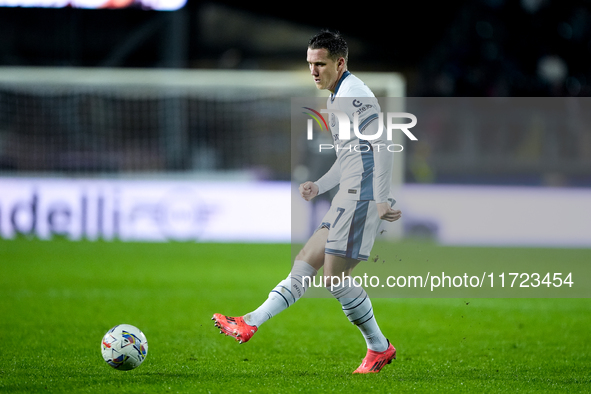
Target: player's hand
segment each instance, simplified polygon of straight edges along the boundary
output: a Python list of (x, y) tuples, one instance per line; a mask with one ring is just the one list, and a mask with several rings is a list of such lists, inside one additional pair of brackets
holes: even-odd
[(385, 220), (391, 222), (393, 222), (401, 218), (401, 211), (392, 209), (389, 203), (387, 202), (377, 203), (378, 216), (379, 214), (380, 219)]
[(299, 191), (302, 197), (303, 198), (307, 201), (311, 200), (318, 195), (318, 191), (319, 191), (318, 187), (314, 182), (309, 181), (302, 183), (299, 187)]

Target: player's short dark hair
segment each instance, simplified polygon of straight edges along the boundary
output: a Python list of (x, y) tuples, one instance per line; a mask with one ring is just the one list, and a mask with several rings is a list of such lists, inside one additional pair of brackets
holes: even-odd
[(332, 32), (328, 30), (323, 30), (309, 39), (308, 48), (313, 49), (327, 49), (329, 58), (335, 61), (342, 56), (347, 63), (348, 59), (348, 44), (339, 32)]

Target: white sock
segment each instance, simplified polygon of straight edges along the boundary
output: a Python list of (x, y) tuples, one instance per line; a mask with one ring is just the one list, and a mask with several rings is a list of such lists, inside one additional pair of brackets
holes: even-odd
[(287, 278), (283, 280), (270, 292), (267, 300), (254, 311), (245, 315), (244, 320), (247, 324), (259, 327), (263, 323), (295, 303), (295, 302), (301, 298), (309, 286), (317, 272), (318, 271), (303, 260), (295, 260), (291, 271)]
[(365, 290), (361, 286), (356, 287), (350, 277), (346, 277), (344, 281), (339, 286), (327, 287), (333, 296), (341, 303), (343, 311), (351, 323), (355, 324), (360, 330), (366, 341), (368, 349), (380, 352), (387, 350), (388, 346), (388, 341), (382, 333), (374, 316), (371, 302)]

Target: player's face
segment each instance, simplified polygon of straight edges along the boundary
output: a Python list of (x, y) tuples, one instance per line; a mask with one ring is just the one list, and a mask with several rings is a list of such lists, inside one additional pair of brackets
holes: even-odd
[(327, 89), (334, 93), (338, 80), (345, 68), (345, 61), (342, 57), (335, 61), (329, 58), (327, 50), (323, 48), (319, 49), (312, 49), (308, 48), (307, 55), (307, 62), (308, 62), (311, 74), (318, 89)]

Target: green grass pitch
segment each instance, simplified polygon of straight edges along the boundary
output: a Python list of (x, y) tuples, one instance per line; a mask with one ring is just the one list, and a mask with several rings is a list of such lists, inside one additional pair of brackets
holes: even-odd
[[(589, 299), (425, 298), (376, 298), (372, 300), (379, 325), (398, 350), (398, 359), (375, 376), (351, 375), (365, 354), (365, 344), (358, 330), (347, 321), (335, 299), (307, 297), (265, 324), (249, 343), (241, 345), (218, 333), (210, 319), (214, 311), (237, 316), (254, 309), (289, 271), (291, 245), (165, 243), (161, 244), (19, 240), (0, 242), (0, 392), (27, 393), (47, 392), (62, 393), (155, 393), (248, 392), (259, 393), (328, 392), (505, 392), (520, 391), (589, 392), (591, 388), (591, 303)], [(126, 372), (114, 370), (101, 360), (100, 339), (109, 328), (120, 323), (134, 324), (144, 331), (149, 341), (149, 355), (138, 369)], [(404, 242), (394, 246), (402, 261), (410, 261), (419, 250), (435, 259), (477, 258), (499, 253), (511, 256), (511, 249), (475, 248), (448, 248), (435, 245)], [(519, 258), (555, 261), (564, 258), (591, 261), (591, 250), (519, 249)]]

